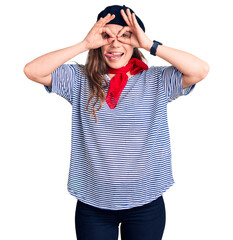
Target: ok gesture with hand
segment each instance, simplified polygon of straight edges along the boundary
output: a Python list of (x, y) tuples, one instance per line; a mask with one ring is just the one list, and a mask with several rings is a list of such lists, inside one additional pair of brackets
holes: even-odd
[[(126, 26), (121, 30), (117, 36), (119, 41), (133, 46), (134, 47), (140, 48), (144, 48), (146, 50), (150, 51), (151, 46), (153, 45), (153, 41), (150, 40), (142, 29), (138, 23), (134, 13), (131, 14), (130, 10), (128, 9), (126, 10), (126, 14), (122, 8), (121, 13), (123, 18), (127, 24), (129, 26)], [(126, 31), (127, 33), (128, 31), (132, 32), (132, 34), (130, 38), (129, 37), (127, 38), (122, 37)]]
[[(115, 18), (115, 15), (107, 14), (104, 18), (100, 18), (95, 24), (92, 28), (87, 35), (84, 40), (85, 45), (88, 50), (93, 49), (95, 49), (107, 44), (108, 44), (111, 42), (111, 38), (115, 38), (115, 36), (111, 31), (110, 29), (105, 27), (106, 24)], [(109, 35), (109, 38), (103, 38), (103, 34), (105, 34)]]

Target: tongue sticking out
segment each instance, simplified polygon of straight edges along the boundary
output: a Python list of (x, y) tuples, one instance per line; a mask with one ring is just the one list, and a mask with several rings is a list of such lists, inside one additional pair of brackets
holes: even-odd
[(105, 56), (111, 58), (117, 58), (121, 57), (124, 53), (106, 53)]

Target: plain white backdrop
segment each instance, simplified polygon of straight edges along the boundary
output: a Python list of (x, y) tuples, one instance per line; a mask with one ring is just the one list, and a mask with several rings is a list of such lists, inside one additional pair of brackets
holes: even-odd
[[(175, 185), (164, 194), (167, 216), (167, 221), (163, 240), (233, 240), (232, 228), (233, 203), (232, 185), (233, 137), (232, 91), (233, 87), (232, 70), (233, 39), (231, 1), (196, 0), (192, 1), (182, 0), (146, 1), (111, 1), (45, 0), (35, 1), (23, 0), (19, 1), (13, 0), (1, 4), (1, 47), (0, 65), (2, 74), (1, 81), (1, 116), (0, 133), (1, 139), (0, 162), (0, 182), (1, 186), (0, 211), (1, 224), (0, 239), (5, 240), (19, 239), (30, 240), (65, 240), (76, 240), (74, 219), (76, 199), (67, 192), (67, 186), (71, 140), (71, 105), (65, 100), (55, 94), (48, 94), (41, 85), (27, 79), (23, 72), (24, 64), (46, 53), (73, 45), (82, 40), (96, 21), (97, 14), (107, 6), (115, 4), (130, 6), (144, 22), (148, 37), (161, 42), (165, 45), (192, 53), (209, 63), (210, 71), (206, 79), (198, 83), (194, 91), (186, 97), (181, 97), (168, 105), (169, 124), (173, 157), (172, 163)], [(148, 65), (171, 65), (166, 62), (143, 51), (148, 61)], [(71, 60), (85, 64), (86, 52)]]

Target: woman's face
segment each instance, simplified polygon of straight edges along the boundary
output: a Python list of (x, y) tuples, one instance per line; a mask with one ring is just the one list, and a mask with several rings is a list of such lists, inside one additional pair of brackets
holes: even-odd
[[(117, 40), (117, 37), (115, 37), (110, 44), (105, 45), (101, 47), (103, 57), (109, 67), (116, 69), (124, 66), (127, 65), (132, 56), (133, 52), (133, 47), (130, 45), (122, 43)], [(109, 24), (105, 26), (110, 29), (115, 36), (117, 36), (117, 35), (123, 27), (123, 26), (118, 25), (114, 24)], [(125, 32), (122, 37), (130, 38), (131, 34), (130, 32)], [(109, 38), (109, 35), (105, 33), (103, 36), (105, 38)]]

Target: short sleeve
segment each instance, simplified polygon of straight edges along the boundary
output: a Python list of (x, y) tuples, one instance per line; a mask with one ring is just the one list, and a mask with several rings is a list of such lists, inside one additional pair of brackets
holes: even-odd
[(75, 66), (75, 64), (64, 64), (59, 67), (53, 72), (52, 73), (52, 87), (44, 86), (47, 92), (51, 93), (55, 93), (66, 99), (66, 100), (72, 104), (73, 90), (73, 88), (74, 82), (77, 76)]
[(172, 66), (167, 66), (169, 67), (161, 67), (161, 78), (167, 98), (168, 102), (170, 102), (176, 99), (180, 96), (187, 95), (194, 89), (195, 85), (195, 84), (187, 88), (184, 88), (183, 90), (182, 81), (182, 74), (176, 67)]

